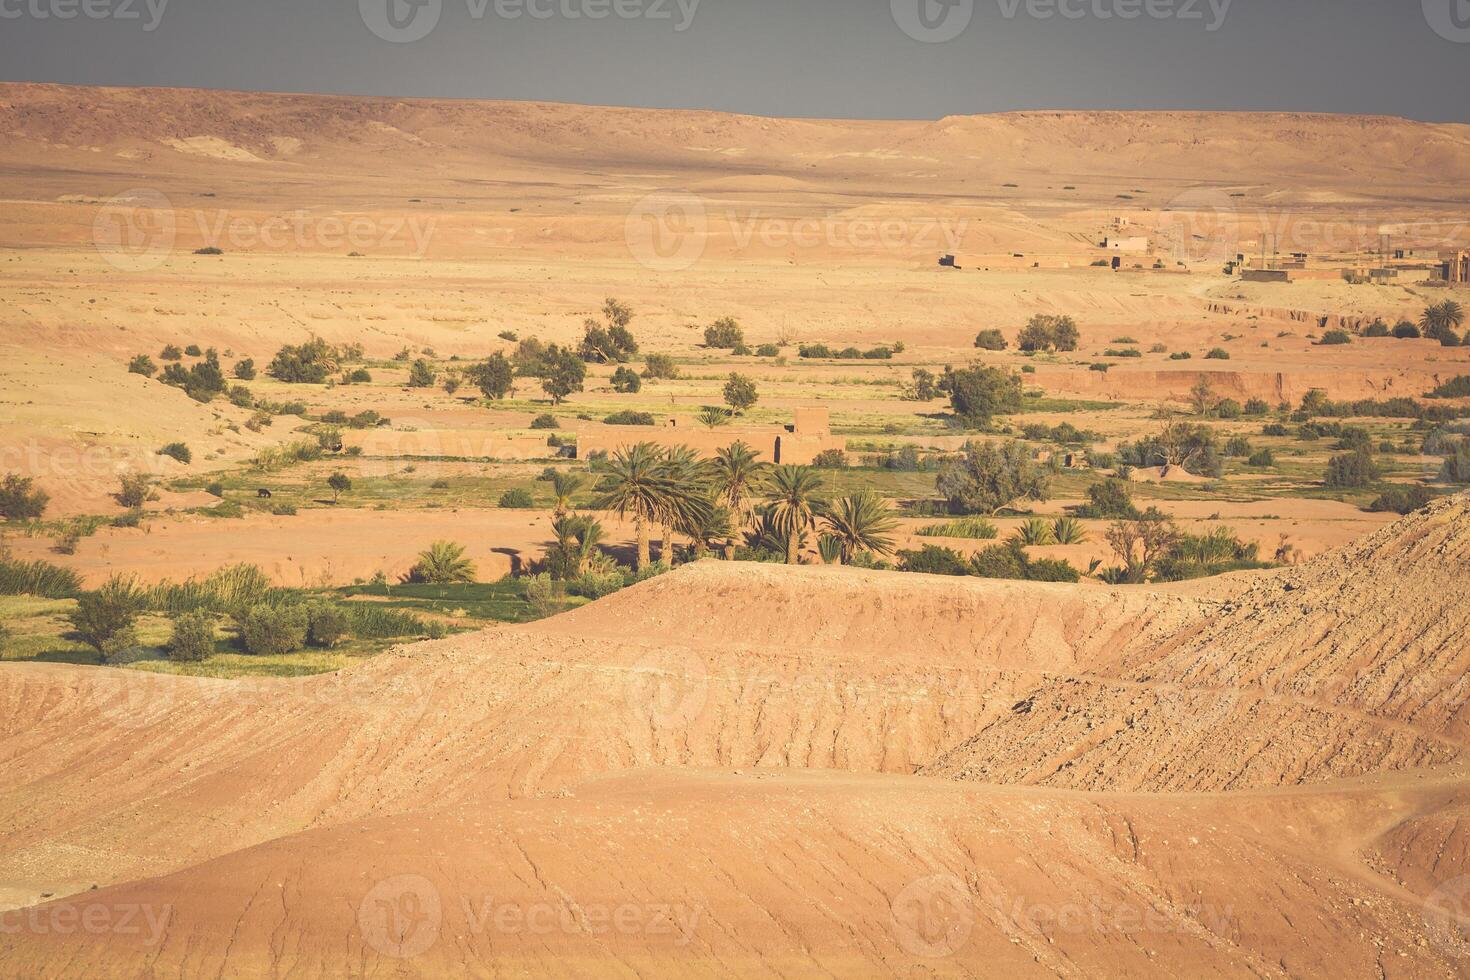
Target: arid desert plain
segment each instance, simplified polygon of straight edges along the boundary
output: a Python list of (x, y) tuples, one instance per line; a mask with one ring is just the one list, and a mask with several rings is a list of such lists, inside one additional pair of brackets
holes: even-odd
[(0, 950), (0, 977), (1310, 976), (1412, 978), (1470, 976), (1470, 356), (1470, 127), (1381, 117), (1205, 112), (1028, 112), (912, 122), (789, 120), (708, 112), (0, 83)]

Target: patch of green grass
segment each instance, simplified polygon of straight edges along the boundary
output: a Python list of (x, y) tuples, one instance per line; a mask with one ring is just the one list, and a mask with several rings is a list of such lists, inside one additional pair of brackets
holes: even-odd
[(507, 578), (499, 582), (444, 585), (416, 584), (356, 586), (335, 590), (340, 597), (373, 597), (373, 603), (349, 602), (349, 608), (366, 606), (403, 611), (415, 611), (459, 619), (467, 618), (490, 622), (525, 623), (539, 618), (532, 606), (526, 601), (523, 581)]

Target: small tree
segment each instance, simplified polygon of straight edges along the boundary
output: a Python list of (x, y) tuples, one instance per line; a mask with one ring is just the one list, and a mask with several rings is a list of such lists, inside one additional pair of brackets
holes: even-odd
[(436, 378), (436, 373), (426, 359), (420, 358), (412, 362), (408, 382), (408, 388), (428, 388), (434, 385)]
[(467, 379), (481, 391), (485, 398), (493, 400), (503, 400), (512, 389), (514, 381), (514, 370), (509, 360), (503, 353), (497, 352), (481, 363), (473, 366), (466, 372)]
[(745, 376), (732, 372), (729, 376), (723, 390), (724, 398), (727, 404), (737, 413), (742, 413), (755, 405), (758, 401), (758, 393), (754, 382)]
[(335, 472), (328, 477), (327, 484), (333, 495), (333, 500), (334, 504), (338, 502), (342, 494), (351, 490), (352, 486), (352, 481), (347, 475), (341, 472)]
[(1130, 583), (1141, 583), (1146, 580), (1177, 537), (1177, 532), (1166, 516), (1155, 508), (1151, 508), (1136, 519), (1114, 523), (1107, 531), (1106, 538), (1109, 546), (1122, 563), (1118, 580)]
[(978, 333), (973, 344), (976, 348), (993, 351), (1005, 350), (1008, 344), (1001, 330), (994, 328), (987, 328)]
[(616, 369), (612, 375), (611, 380), (612, 387), (619, 393), (630, 394), (639, 392), (642, 386), (642, 382), (638, 374), (625, 366)]
[(151, 494), (151, 484), (145, 475), (136, 473), (128, 473), (120, 476), (119, 481), (119, 490), (114, 496), (118, 503), (130, 509), (142, 507)]
[(1023, 351), (1076, 351), (1080, 341), (1080, 333), (1075, 323), (1070, 316), (1058, 316), (1038, 314), (1031, 318), (1018, 336), (1018, 347)]
[(1325, 485), (1330, 488), (1353, 489), (1366, 487), (1379, 477), (1379, 469), (1370, 451), (1366, 449), (1359, 450), (1331, 457), (1325, 475)]
[(1196, 414), (1203, 416), (1210, 414), (1216, 406), (1217, 400), (1213, 389), (1207, 378), (1201, 377), (1191, 389), (1189, 395), (1189, 400)]
[(455, 395), (462, 385), (464, 378), (460, 372), (456, 371), (447, 371), (444, 376), (441, 385), (445, 393), (451, 396)]
[(139, 645), (133, 625), (144, 604), (144, 597), (131, 578), (113, 576), (95, 591), (85, 593), (79, 597), (77, 607), (68, 616), (69, 622), (83, 641), (94, 648), (105, 662), (115, 662)]
[(585, 383), (586, 369), (584, 362), (570, 350), (553, 345), (547, 349), (545, 357), (545, 373), (542, 377), (542, 387), (552, 399), (554, 404), (559, 404), (572, 393), (582, 391)]
[(947, 462), (941, 470), (936, 483), (939, 493), (948, 499), (951, 510), (958, 513), (979, 513), (992, 515), (1002, 508), (1024, 499), (1043, 501), (1048, 499), (1049, 479), (1044, 469), (1036, 464), (1025, 444), (1015, 440), (1004, 443), (969, 441), (958, 458)]
[(1018, 412), (1022, 404), (1022, 384), (1020, 376), (1004, 369), (976, 364), (967, 369), (948, 370), (939, 386), (948, 392), (955, 415), (967, 425), (973, 427), (987, 427), (994, 415)]
[(745, 342), (742, 328), (734, 318), (724, 317), (717, 320), (704, 331), (705, 345), (710, 348), (723, 349), (733, 349), (744, 346)]

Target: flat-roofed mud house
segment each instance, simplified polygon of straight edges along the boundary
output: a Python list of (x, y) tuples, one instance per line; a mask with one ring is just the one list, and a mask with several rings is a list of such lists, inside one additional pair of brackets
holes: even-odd
[(707, 458), (738, 440), (757, 451), (762, 462), (806, 465), (812, 463), (820, 453), (830, 450), (846, 450), (846, 438), (831, 434), (829, 410), (823, 407), (796, 408), (793, 424), (786, 426), (725, 425), (710, 429), (694, 423), (670, 419), (662, 426), (614, 426), (590, 423), (577, 429), (577, 456), (584, 459), (597, 452), (612, 453), (641, 442), (647, 442), (663, 448), (686, 446)]

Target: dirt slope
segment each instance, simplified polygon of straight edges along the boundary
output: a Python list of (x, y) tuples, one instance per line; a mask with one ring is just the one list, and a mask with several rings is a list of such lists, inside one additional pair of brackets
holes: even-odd
[(1462, 493), (1239, 595), (1216, 617), (1142, 657), (1123, 653), (1088, 677), (1047, 682), (1028, 694), (1026, 704), (926, 770), (951, 777), (1099, 789), (1224, 789), (1285, 784), (1437, 763), (1462, 757), (1466, 744), (1466, 672), (1470, 667), (1470, 606), (1451, 584), (1470, 572), (1470, 496)]
[[(1470, 562), (1470, 496), (1460, 495), (1298, 570), (1182, 594), (716, 563), (694, 565), (547, 623), (409, 647), (343, 674), (299, 682), (225, 683), (56, 666), (9, 666), (0, 673), (0, 876), (12, 906), (0, 935), (0, 976), (687, 975), (986, 975), (1453, 976), (1467, 973), (1459, 893), (1467, 793), (1458, 720), (1466, 609), (1442, 588)], [(89, 932), (63, 926), (91, 915), (105, 927)], [(1136, 788), (1236, 791), (1138, 794)]]

